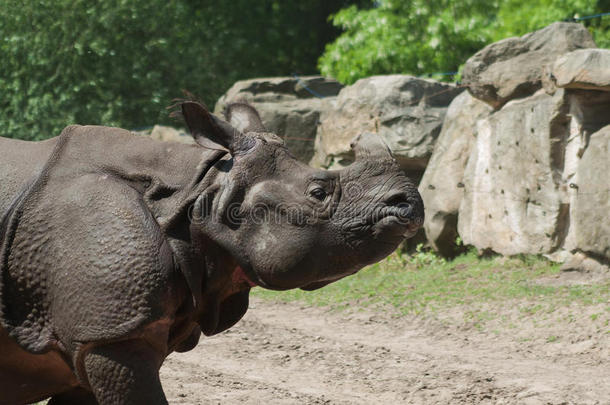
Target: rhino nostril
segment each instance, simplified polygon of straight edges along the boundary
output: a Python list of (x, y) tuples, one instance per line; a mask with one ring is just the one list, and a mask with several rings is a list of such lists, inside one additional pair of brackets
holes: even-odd
[(407, 196), (402, 193), (398, 193), (396, 194), (391, 195), (383, 200), (384, 204), (390, 207), (399, 207), (411, 206)]
[(414, 207), (413, 201), (406, 194), (401, 192), (402, 193), (394, 193), (383, 200), (384, 208), (380, 212), (383, 217), (388, 216), (392, 216), (396, 218), (400, 221), (404, 221), (407, 226), (413, 217)]
[(398, 217), (407, 219), (411, 217), (413, 213), (414, 206), (411, 199), (407, 195), (403, 193), (397, 193), (391, 195), (383, 201), (392, 214)]

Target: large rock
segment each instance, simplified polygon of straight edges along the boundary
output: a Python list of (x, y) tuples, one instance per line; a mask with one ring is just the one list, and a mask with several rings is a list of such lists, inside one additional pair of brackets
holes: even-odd
[(472, 146), (476, 142), (478, 121), (489, 116), (492, 111), (491, 107), (485, 103), (473, 97), (467, 92), (463, 92), (452, 101), (445, 117), (442, 129), (419, 187), (419, 191), (424, 201), (425, 211), (425, 222), (424, 226), (427, 239), (431, 246), (445, 256), (453, 256), (457, 251), (456, 239), (458, 235), (457, 226), (459, 208), (464, 194), (464, 186), (463, 182), (464, 172)]
[(571, 182), (572, 203), (570, 212), (571, 216), (571, 222), (568, 248), (586, 253), (610, 264), (610, 224), (609, 220), (610, 210), (610, 125), (591, 135), (577, 168), (576, 174)]
[(464, 175), (464, 196), (458, 213), (458, 231), (464, 243), (473, 245), (480, 250), (490, 250), (501, 254), (583, 252), (610, 262), (610, 230), (606, 218), (610, 209), (608, 201), (610, 162), (608, 153), (610, 128), (610, 92), (559, 89), (552, 97), (542, 90), (528, 98), (509, 102), (499, 111), (478, 121), (476, 142), (471, 152)]
[(601, 262), (579, 251), (573, 254), (569, 254), (560, 268), (561, 272), (572, 272), (585, 273), (591, 275), (586, 279), (590, 282), (602, 282), (607, 280), (610, 273), (610, 266), (607, 258), (602, 260)]
[(179, 129), (167, 126), (157, 125), (144, 129), (132, 131), (135, 134), (143, 136), (147, 136), (153, 139), (168, 142), (178, 142), (188, 144), (195, 144), (194, 138), (183, 129)]
[(267, 129), (284, 138), (286, 145), (297, 158), (305, 162), (309, 161), (314, 153), (314, 142), (321, 111), (328, 108), (328, 104), (341, 89), (342, 85), (336, 81), (318, 76), (262, 78), (240, 81), (236, 82), (217, 102), (215, 108), (215, 113), (221, 114), (227, 103), (237, 101), (246, 101), (254, 106), (258, 110)]
[(551, 65), (550, 72), (550, 78), (556, 87), (574, 89), (590, 89), (595, 90), (610, 91), (610, 50), (606, 49), (580, 49), (561, 56)]
[(566, 185), (563, 173), (564, 159), (562, 145), (568, 138), (569, 128), (565, 119), (565, 108), (562, 91), (550, 96), (542, 91), (529, 98), (510, 102), (501, 110), (478, 122), (477, 138), (466, 167), (464, 177), (464, 196), (459, 210), (458, 231), (465, 244), (471, 244), (482, 250), (488, 250), (507, 255), (526, 253), (536, 254), (554, 251), (563, 241), (567, 228), (568, 205), (565, 200)]
[(442, 132), (420, 186), (426, 209), (425, 229), (431, 246), (446, 255), (454, 254), (455, 224), (463, 243), (501, 254), (544, 254), (554, 259), (573, 258), (569, 268), (584, 267), (577, 263), (598, 263), (602, 266), (610, 264), (610, 225), (607, 219), (610, 208), (610, 50), (588, 49), (595, 46), (588, 32), (578, 24), (558, 23), (520, 38), (511, 38), (489, 46), (468, 60), (464, 73), (464, 82), (470, 86), (470, 93), (496, 110), (484, 109), (464, 95), (455, 99), (448, 112)]
[(183, 143), (190, 144), (196, 144), (192, 136), (184, 131), (181, 131), (172, 127), (157, 125), (155, 125), (150, 134), (150, 138), (163, 141), (170, 141)]
[(473, 96), (488, 103), (497, 110), (507, 102), (512, 99), (525, 97), (533, 94), (541, 88), (543, 73), (547, 65), (554, 63), (558, 56), (582, 48), (592, 48), (596, 46), (590, 33), (582, 24), (558, 22), (539, 30), (520, 37), (509, 38), (489, 45), (467, 60), (462, 75), (463, 83), (468, 86)]
[(390, 75), (388, 76), (375, 76), (359, 80), (354, 84), (343, 89), (322, 116), (316, 139), (316, 153), (310, 164), (320, 167), (339, 167), (350, 163), (353, 157), (349, 142), (357, 135), (366, 131), (375, 132), (382, 136), (390, 147), (403, 169), (420, 177), (431, 155), (443, 121), (448, 105), (463, 90), (454, 85), (402, 75)]

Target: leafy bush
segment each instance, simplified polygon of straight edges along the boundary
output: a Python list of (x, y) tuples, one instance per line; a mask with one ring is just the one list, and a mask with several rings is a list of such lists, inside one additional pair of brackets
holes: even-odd
[[(524, 34), (543, 27), (553, 22), (610, 10), (610, 0), (544, 0), (537, 2), (525, 0), (462, 0), (414, 0), (410, 1), (390, 0), (375, 0), (365, 9), (354, 6), (343, 9), (332, 17), (333, 24), (345, 31), (333, 43), (329, 44), (317, 64), (323, 74), (336, 77), (342, 83), (352, 83), (360, 78), (377, 74), (404, 73), (418, 75), (440, 72), (455, 72), (474, 53), (489, 43), (503, 38)], [(610, 47), (610, 17), (582, 21), (590, 28), (600, 47)], [(438, 79), (451, 78), (451, 75), (431, 74)]]
[[(542, 0), (535, 2), (520, 0), (503, 0), (497, 15), (497, 26), (492, 37), (494, 41), (507, 37), (521, 35), (541, 28), (556, 21), (567, 21), (585, 16), (590, 16), (610, 11), (610, 0)], [(602, 48), (610, 48), (610, 16), (582, 20), (591, 32), (598, 46)]]
[[(340, 29), (346, 31), (327, 47), (318, 64), (323, 74), (334, 76), (346, 84), (371, 74), (444, 72), (457, 70), (468, 57), (493, 40), (534, 30), (553, 21), (610, 10), (610, 0), (545, 0), (538, 2), (519, 0), (411, 0), (311, 0), (303, 3), (274, 0), (218, 2), (187, 0), (108, 0), (101, 2), (82, 0), (4, 0), (0, 12), (0, 135), (25, 139), (40, 139), (56, 135), (65, 126), (73, 123), (114, 125), (133, 129), (158, 123), (170, 123), (164, 108), (185, 88), (199, 95), (210, 105), (237, 80), (253, 77), (316, 73), (316, 61), (327, 43), (335, 38)], [(610, 17), (585, 20), (600, 46), (610, 47)], [(332, 22), (326, 19), (335, 12)]]
[(359, 9), (354, 6), (341, 10), (333, 18), (333, 23), (345, 31), (337, 40), (328, 46), (319, 61), (319, 67), (323, 74), (333, 76), (343, 83), (352, 83), (360, 78), (376, 74), (440, 72), (455, 71), (465, 60), (488, 42), (491, 34), (488, 28), (493, 22), (497, 6), (495, 2), (476, 0), (455, 1), (451, 0), (428, 0), (401, 1), (379, 0), (375, 8), (367, 9)]
[(0, 8), (0, 112), (0, 135), (26, 139), (39, 139), (56, 135), (65, 126), (73, 123), (115, 125), (131, 129), (169, 121), (164, 107), (185, 88), (201, 96), (210, 105), (235, 81), (248, 77), (315, 73), (317, 59), (326, 43), (336, 36), (337, 31), (327, 20), (327, 16), (350, 3), (344, 0), (314, 0), (306, 2), (286, 2), (275, 0), (221, 2), (185, 0), (107, 0), (100, 2), (81, 0), (5, 0)]

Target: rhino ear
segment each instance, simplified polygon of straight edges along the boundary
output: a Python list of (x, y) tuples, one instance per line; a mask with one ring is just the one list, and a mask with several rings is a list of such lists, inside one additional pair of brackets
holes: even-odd
[(263, 132), (268, 132), (263, 123), (257, 110), (251, 105), (244, 102), (236, 102), (228, 104), (225, 108), (224, 115), (226, 120), (235, 128), (243, 133), (254, 132), (262, 133)]
[(389, 148), (380, 136), (369, 132), (365, 132), (355, 137), (352, 141), (350, 145), (355, 154), (356, 160), (365, 160), (369, 159), (376, 160), (393, 160), (393, 157)]
[(249, 143), (239, 131), (228, 123), (217, 117), (210, 112), (202, 104), (192, 101), (186, 101), (181, 103), (181, 111), (186, 124), (191, 134), (197, 143), (202, 146), (207, 148), (221, 150), (228, 150), (232, 155), (247, 148)]

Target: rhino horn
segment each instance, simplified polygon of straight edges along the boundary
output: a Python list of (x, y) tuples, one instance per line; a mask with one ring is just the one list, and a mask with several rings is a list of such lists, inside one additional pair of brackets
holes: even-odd
[(211, 149), (227, 150), (233, 155), (247, 151), (253, 145), (254, 141), (249, 139), (237, 129), (225, 121), (217, 117), (209, 111), (201, 103), (193, 101), (185, 101), (180, 104), (182, 114), (191, 134), (197, 143), (202, 146)]
[(356, 160), (367, 160), (371, 159), (376, 160), (393, 160), (391, 152), (388, 146), (380, 136), (376, 134), (368, 132), (364, 132), (355, 137), (350, 144), (351, 147), (354, 151)]

